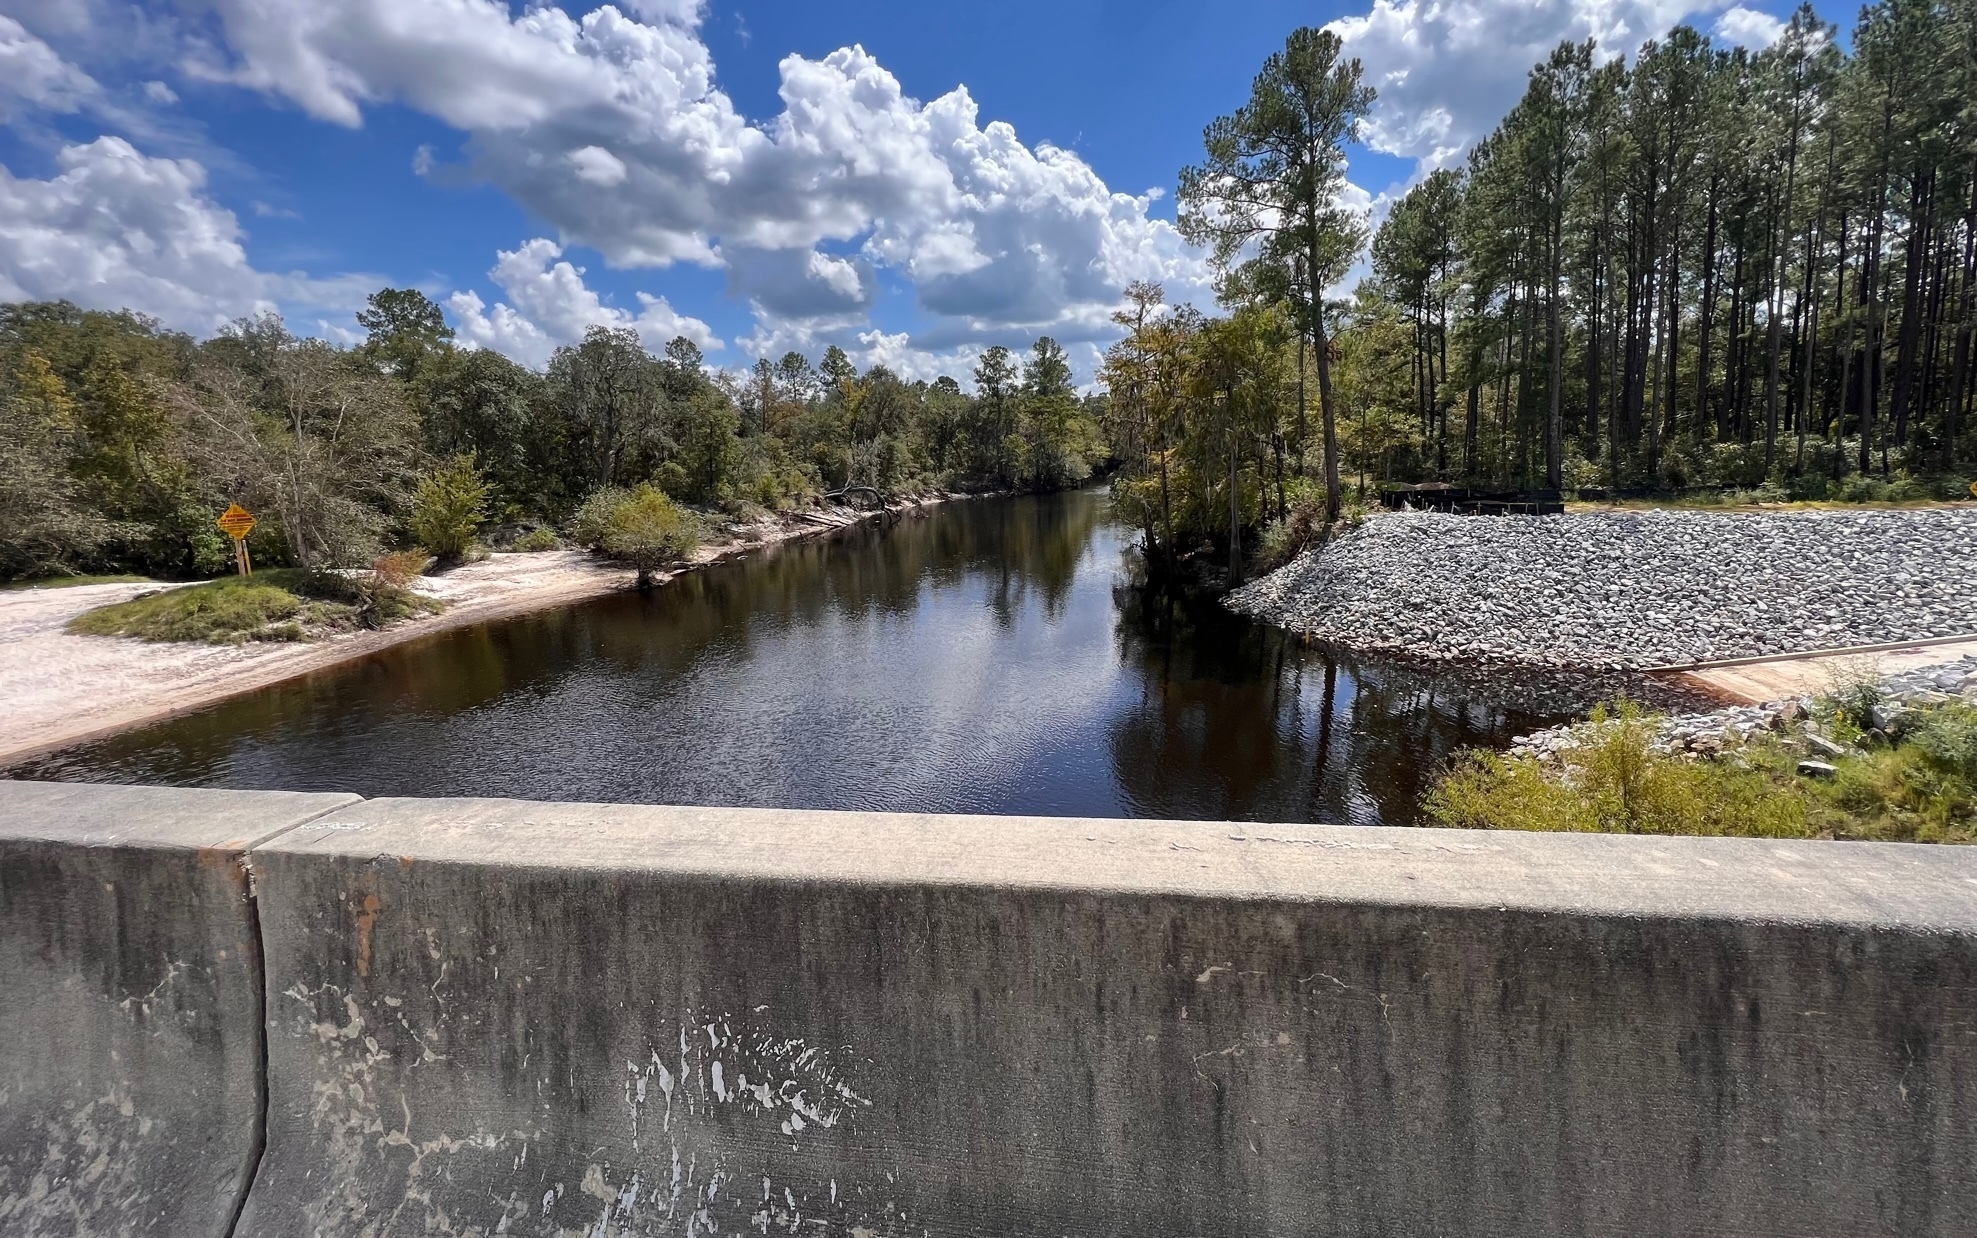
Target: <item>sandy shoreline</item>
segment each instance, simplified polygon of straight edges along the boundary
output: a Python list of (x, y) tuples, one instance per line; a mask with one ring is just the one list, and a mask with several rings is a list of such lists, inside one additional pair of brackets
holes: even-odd
[[(0, 592), (0, 768), (81, 742), (199, 708), (449, 630), (570, 604), (633, 587), (634, 573), (599, 562), (583, 551), (498, 554), (419, 583), (420, 590), (449, 602), (443, 613), (400, 623), (385, 630), (345, 634), (314, 642), (227, 646), (150, 643), (121, 638), (72, 635), (63, 629), (73, 616), (159, 587), (151, 582)], [(819, 507), (761, 523), (742, 540), (703, 546), (690, 564), (662, 575), (661, 583), (689, 571), (787, 541), (823, 535), (876, 518), (880, 512)], [(927, 506), (940, 498), (896, 504), (894, 511)]]

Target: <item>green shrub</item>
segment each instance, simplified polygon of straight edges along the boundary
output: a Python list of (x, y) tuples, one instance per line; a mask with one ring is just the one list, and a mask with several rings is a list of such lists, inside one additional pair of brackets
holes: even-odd
[(1342, 501), (1339, 520), (1334, 525), (1326, 522), (1326, 498), (1323, 486), (1310, 478), (1292, 478), (1286, 486), (1286, 517), (1266, 523), (1259, 537), (1253, 566), (1259, 571), (1268, 571), (1287, 563), (1307, 548), (1362, 526), (1373, 511), (1359, 494), (1347, 494)]
[(1842, 764), (1822, 793), (1824, 798), (1837, 807), (1849, 813), (1860, 814), (1868, 812), (1879, 806), (1885, 797), (1885, 791), (1873, 768), (1856, 761), (1849, 761)]
[(1686, 759), (1653, 751), (1654, 719), (1625, 704), (1595, 713), (1600, 724), (1581, 732), (1582, 745), (1557, 765), (1533, 757), (1474, 750), (1457, 758), (1422, 801), (1426, 815), (1441, 825), (1470, 828), (1829, 838), (1932, 842), (1977, 842), (1977, 709), (1959, 705), (1923, 710), (1924, 718), (1892, 743), (1833, 757), (1835, 772), (1820, 778), (1798, 773), (1804, 753), (1795, 740), (1766, 734), (1715, 760)]
[(684, 501), (693, 496), (696, 491), (695, 483), (683, 465), (675, 460), (667, 460), (660, 464), (655, 475), (656, 487), (670, 497)]
[(665, 565), (685, 558), (698, 546), (700, 538), (697, 522), (657, 487), (645, 483), (631, 491), (603, 487), (584, 502), (572, 523), (576, 542), (610, 559), (637, 568), (640, 587), (649, 587), (654, 572)]
[(1790, 785), (1781, 788), (1765, 769), (1723, 761), (1685, 761), (1653, 750), (1655, 720), (1629, 701), (1595, 710), (1591, 726), (1582, 732), (1582, 746), (1570, 753), (1571, 775), (1549, 771), (1536, 757), (1480, 752), (1462, 757), (1428, 794), (1423, 807), (1436, 822), (1453, 827), (1711, 836), (1805, 837), (1811, 833), (1805, 797)]
[(1517, 829), (1548, 832), (1597, 830), (1597, 822), (1588, 803), (1571, 788), (1549, 776), (1538, 759), (1473, 748), (1459, 755), (1426, 796), (1423, 807), (1434, 823), (1455, 828)]
[(416, 542), (444, 565), (460, 561), (473, 546), (480, 524), (485, 520), (490, 489), (481, 478), (472, 453), (457, 455), (424, 478), (416, 489), (408, 528)]
[(1837, 776), (1814, 785), (1816, 818), (1823, 831), (1838, 836), (1910, 841), (1971, 841), (1977, 837), (1977, 789), (1961, 762), (1962, 737), (1937, 730), (1932, 718), (1892, 745), (1836, 758)]
[(1964, 706), (1951, 706), (1930, 711), (1907, 735), (1907, 740), (1929, 765), (1949, 778), (1957, 780), (1977, 791), (1977, 709)]
[(1324, 496), (1320, 493), (1302, 495), (1290, 505), (1285, 519), (1271, 521), (1263, 530), (1258, 541), (1255, 567), (1260, 571), (1273, 570), (1291, 561), (1306, 549), (1322, 540), (1326, 529)]
[(553, 530), (546, 527), (540, 527), (531, 530), (517, 539), (512, 546), (515, 551), (528, 553), (552, 551), (560, 548), (561, 542)]

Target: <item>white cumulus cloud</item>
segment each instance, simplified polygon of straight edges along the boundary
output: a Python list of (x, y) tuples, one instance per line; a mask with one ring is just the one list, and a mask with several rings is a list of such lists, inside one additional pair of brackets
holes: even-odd
[(22, 104), (59, 112), (72, 112), (100, 94), (100, 87), (93, 78), (58, 55), (51, 47), (10, 16), (0, 15), (0, 121), (11, 119), (14, 109)]
[(378, 284), (359, 275), (324, 281), (260, 271), (249, 263), (236, 217), (208, 196), (205, 170), (197, 161), (147, 157), (122, 138), (107, 136), (90, 143), (65, 146), (57, 155), (58, 174), (48, 179), (18, 177), (0, 165), (0, 300), (67, 299), (93, 309), (129, 308), (158, 317), (169, 326), (206, 333), (233, 318), (289, 304), (347, 310)]
[(607, 188), (621, 184), (627, 176), (626, 164), (608, 151), (599, 146), (586, 146), (570, 153), (569, 160), (578, 178), (592, 185)]
[(547, 238), (534, 238), (512, 251), (499, 251), (489, 277), (507, 298), (490, 306), (474, 290), (455, 292), (447, 300), (461, 343), (497, 350), (524, 364), (539, 368), (545, 366), (557, 346), (578, 342), (589, 327), (633, 328), (648, 349), (658, 352), (675, 337), (685, 336), (709, 352), (724, 346), (704, 321), (677, 313), (663, 298), (640, 292), (638, 313), (608, 305), (584, 282), (582, 269), (563, 259), (563, 248)]
[[(1055, 335), (1082, 358), (1117, 332), (1107, 318), (1127, 281), (1160, 279), (1173, 300), (1209, 301), (1206, 260), (1153, 212), (1157, 192), (1118, 192), (1075, 152), (1023, 140), (1009, 124), (987, 118), (965, 86), (921, 101), (862, 46), (780, 61), (778, 112), (745, 118), (721, 88), (701, 29), (705, 0), (618, 0), (581, 13), (529, 0), (162, 0), (117, 18), (147, 45), (170, 33), (173, 81), (207, 79), (263, 92), (331, 125), (362, 126), (369, 109), (394, 104), (428, 114), (459, 134), (411, 156), (418, 174), (490, 181), (551, 231), (497, 259), (495, 304), (465, 290), (450, 301), (464, 337), (536, 363), (591, 324), (630, 325), (658, 344), (678, 333), (718, 346), (708, 326), (649, 296), (633, 311), (603, 304), (564, 251), (582, 245), (621, 269), (690, 263), (725, 271), (731, 292), (755, 310), (756, 328), (740, 347), (827, 340), (910, 373), (956, 362), (984, 344)], [(1371, 8), (1333, 23), (1380, 93), (1367, 135), (1374, 148), (1415, 160), (1420, 171), (1458, 161), (1522, 93), (1529, 69), (1562, 40), (1596, 37), (1609, 54), (1626, 54), (1682, 19), (1713, 23), (1717, 38), (1756, 46), (1776, 36), (1777, 18), (1727, 0), (1371, 0)], [(110, 17), (111, 0), (0, 0), (0, 60), (0, 109), (86, 110), (108, 119), (97, 80), (52, 52), (43, 37), (69, 48)], [(184, 291), (214, 286), (213, 314), (323, 288), (259, 272), (240, 255), (165, 282)], [(53, 232), (56, 207), (42, 203), (49, 248), (12, 250), (0, 275), (15, 287), (50, 286), (57, 252), (89, 267), (102, 220), (73, 205), (74, 244)], [(160, 178), (170, 166), (201, 172), (172, 199), (211, 214), (209, 235), (240, 248), (238, 224), (208, 196), (198, 161), (149, 160), (125, 144), (130, 159)], [(875, 331), (869, 317), (887, 286), (908, 288), (927, 327), (912, 333)], [(50, 182), (6, 180), (11, 209), (69, 178), (96, 174), (78, 163)], [(138, 244), (117, 250), (133, 273), (170, 263)], [(132, 94), (164, 107), (175, 91), (132, 84)], [(1383, 205), (1354, 189), (1355, 205)], [(147, 308), (168, 302), (161, 284)]]
[[(215, 49), (198, 71), (283, 97), (324, 121), (356, 126), (373, 104), (399, 102), (440, 119), (464, 135), (456, 167), (492, 182), (557, 230), (562, 244), (590, 246), (620, 268), (690, 263), (726, 270), (732, 289), (774, 327), (782, 319), (838, 320), (871, 308), (884, 268), (900, 274), (944, 337), (985, 337), (1010, 331), (1086, 334), (1101, 329), (1122, 285), (1136, 278), (1164, 279), (1179, 298), (1206, 294), (1204, 259), (1149, 210), (1154, 196), (1115, 192), (1074, 152), (1024, 143), (1007, 123), (984, 121), (965, 87), (924, 103), (905, 94), (896, 76), (856, 45), (816, 59), (791, 54), (779, 63), (781, 113), (758, 122), (742, 117), (715, 81), (713, 59), (700, 34), (698, 0), (653, 0), (574, 15), (546, 5), (515, 13), (498, 0), (201, 0)], [(423, 170), (439, 171), (437, 155), (419, 160)]]
[(1714, 11), (1721, 0), (1375, 0), (1368, 12), (1329, 23), (1365, 68), (1365, 79), (1379, 94), (1368, 127), (1368, 141), (1375, 149), (1417, 160), (1423, 171), (1460, 162), (1471, 144), (1488, 134), (1524, 91), (1529, 73), (1560, 41), (1595, 38), (1606, 55), (1632, 54), (1647, 39), (1659, 36), (1686, 18)]
[(1781, 37), (1787, 23), (1778, 17), (1737, 4), (1723, 12), (1713, 27), (1713, 33), (1719, 41), (1732, 45), (1739, 45), (1755, 51), (1767, 48)]

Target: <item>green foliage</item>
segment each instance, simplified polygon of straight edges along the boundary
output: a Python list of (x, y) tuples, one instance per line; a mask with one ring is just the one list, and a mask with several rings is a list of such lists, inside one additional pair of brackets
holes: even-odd
[(1977, 710), (1963, 704), (1925, 710), (1923, 718), (1893, 741), (1875, 743), (1836, 760), (1838, 774), (1828, 782), (1813, 784), (1814, 820), (1828, 836), (1914, 841), (1977, 841), (1977, 746)]
[(1729, 835), (1789, 838), (1810, 835), (1805, 796), (1794, 787), (1781, 787), (1763, 771), (1725, 762), (1687, 762), (1652, 751), (1654, 720), (1629, 701), (1595, 711), (1587, 740), (1570, 758), (1576, 772), (1568, 779), (1551, 773), (1536, 758), (1477, 751), (1460, 758), (1429, 793), (1423, 805), (1436, 822), (1452, 827), (1684, 835)]
[(843, 349), (831, 349), (818, 367), (796, 352), (756, 365), (747, 380), (708, 370), (697, 346), (681, 338), (655, 356), (634, 331), (599, 329), (554, 355), (546, 373), (535, 373), (487, 350), (457, 348), (437, 306), (415, 290), (381, 289), (359, 315), (368, 337), (354, 350), (295, 336), (272, 314), (239, 321), (201, 343), (131, 314), (99, 314), (59, 302), (0, 306), (0, 550), (0, 578), (124, 570), (156, 578), (199, 578), (230, 567), (233, 547), (212, 521), (231, 501), (246, 505), (261, 521), (250, 543), (257, 565), (325, 571), (369, 564), (399, 536), (411, 536), (448, 560), (466, 553), (479, 525), (561, 526), (592, 491), (654, 483), (679, 502), (714, 507), (744, 501), (777, 511), (847, 485), (870, 486), (889, 496), (938, 484), (967, 490), (1078, 485), (1105, 461), (1109, 447), (1095, 426), (1102, 403), (1078, 397), (1063, 349), (1042, 340), (1026, 371), (1006, 349), (992, 349), (983, 395), (966, 394), (953, 378), (911, 383), (878, 365), (861, 374)]
[[(555, 415), (545, 378), (489, 349), (443, 349), (420, 362), (410, 392), (420, 413), (422, 433), (428, 450), (441, 459), (471, 453), (492, 490), (491, 510), (498, 514), (549, 516), (564, 512), (572, 505), (567, 430)], [(575, 494), (588, 488), (579, 482)]]
[(0, 377), (0, 504), (0, 579), (47, 575), (76, 570), (118, 531), (113, 524), (85, 503), (81, 486), (67, 466), (79, 432), (74, 402), (46, 359), (31, 348), (18, 351)]
[(1849, 743), (1874, 727), (1874, 712), (1887, 698), (1887, 691), (1876, 660), (1870, 657), (1863, 657), (1855, 660), (1836, 662), (1827, 674), (1829, 686), (1820, 703), (1839, 739)]
[(1977, 709), (1966, 707), (1951, 707), (1927, 712), (1926, 718), (1908, 732), (1905, 738), (1927, 767), (1972, 789), (1977, 789)]
[(423, 455), (417, 447), (417, 423), (404, 385), (360, 357), (318, 340), (296, 340), (273, 315), (235, 323), (200, 351), (187, 386), (179, 392), (187, 456), (205, 476), (215, 494), (244, 504), (280, 532), (287, 563), (311, 571), (368, 564), (381, 550), (415, 486)]
[(562, 543), (553, 530), (547, 527), (537, 527), (517, 538), (512, 547), (517, 552), (531, 553), (558, 550)]
[[(70, 431), (63, 437), (61, 454), (78, 508), (92, 516), (106, 536), (64, 555), (67, 570), (126, 568), (147, 576), (198, 575), (207, 559), (230, 557), (212, 521), (211, 494), (185, 456), (172, 396), (187, 372), (193, 341), (136, 314), (86, 311), (64, 302), (0, 306), (0, 383), (16, 354), (30, 350), (46, 360), (71, 406)], [(0, 543), (8, 536), (7, 522), (0, 521)]]
[[(1256, 568), (1266, 571), (1287, 564), (1305, 550), (1320, 543), (1331, 527), (1326, 518), (1324, 494), (1309, 479), (1299, 478), (1290, 486), (1287, 512), (1283, 517), (1270, 521), (1264, 528), (1256, 556)], [(1356, 527), (1365, 517), (1364, 507), (1349, 502), (1342, 513), (1342, 525), (1346, 528)]]
[(677, 491), (668, 485), (668, 493), (689, 502), (712, 503), (731, 495), (742, 455), (738, 437), (739, 419), (732, 405), (716, 390), (709, 386), (695, 393), (681, 409), (678, 452), (667, 464), (677, 467)]
[(1223, 281), (1217, 292), (1226, 303), (1257, 308), (1274, 305), (1287, 311), (1316, 359), (1328, 512), (1336, 514), (1343, 500), (1336, 436), (1338, 414), (1323, 289), (1342, 278), (1366, 242), (1364, 215), (1345, 204), (1347, 148), (1357, 141), (1376, 92), (1363, 83), (1361, 62), (1345, 56), (1343, 42), (1333, 30), (1304, 27), (1291, 32), (1283, 49), (1270, 55), (1253, 81), (1249, 101), (1234, 113), (1211, 121), (1204, 133), (1205, 161), (1180, 171), (1178, 228), (1186, 240), (1209, 246)]
[(771, 511), (795, 504), (820, 492), (822, 488), (816, 471), (805, 466), (795, 459), (788, 445), (778, 436), (752, 435), (740, 441), (734, 488), (736, 495)]
[(1288, 522), (1293, 497), (1307, 495), (1316, 484), (1301, 468), (1303, 410), (1297, 361), (1302, 346), (1296, 324), (1281, 305), (1244, 304), (1225, 318), (1205, 319), (1188, 311), (1161, 312), (1162, 289), (1145, 283), (1127, 290), (1134, 307), (1116, 317), (1130, 334), (1108, 352), (1104, 376), (1112, 392), (1105, 411), (1111, 453), (1121, 466), (1112, 487), (1115, 514), (1145, 531), (1148, 545), (1168, 557), (1189, 552), (1206, 541), (1234, 563), (1254, 541), (1253, 532), (1269, 518), (1286, 527), (1267, 537), (1259, 563), (1272, 566), (1305, 535)]
[(414, 494), (408, 528), (416, 543), (444, 564), (459, 562), (473, 546), (480, 526), (486, 518), (489, 491), (471, 453), (456, 456), (423, 478)]
[(1052, 338), (1043, 336), (1036, 343), (1022, 377), (1021, 391), (1019, 476), (1029, 489), (1050, 490), (1077, 485), (1091, 475), (1094, 462), (1106, 454), (1101, 433), (1076, 396), (1067, 354)]
[[(1682, 24), (1636, 48), (1562, 42), (1532, 66), (1524, 94), (1458, 168), (1441, 168), (1395, 203), (1372, 240), (1372, 271), (1335, 329), (1340, 429), (1374, 481), (1453, 480), (1481, 488), (1722, 489), (1738, 501), (1908, 502), (1965, 498), (1977, 441), (1977, 365), (1971, 364), (1973, 150), (1977, 150), (1977, 10), (1966, 4), (1877, 3), (1861, 8), (1849, 38), (1803, 4), (1764, 49), (1729, 48)], [(1183, 175), (1181, 226), (1238, 265), (1220, 288), (1225, 302), (1298, 297), (1279, 250), (1317, 235), (1278, 203), (1310, 158), (1259, 139), (1282, 99), (1336, 99), (1351, 70), (1308, 41), (1302, 62), (1334, 73), (1299, 72), (1299, 36), (1259, 74), (1249, 106), (1210, 127), (1208, 161)]]
[(368, 332), (363, 352), (380, 366), (407, 380), (430, 358), (454, 338), (439, 306), (418, 290), (386, 288), (368, 296), (366, 309), (356, 312), (357, 323)]
[(1933, 709), (1899, 740), (1835, 758), (1836, 774), (1823, 780), (1797, 774), (1804, 749), (1789, 737), (1763, 736), (1717, 760), (1686, 759), (1652, 750), (1653, 718), (1624, 703), (1611, 711), (1599, 711), (1582, 747), (1569, 753), (1564, 766), (1549, 766), (1534, 757), (1473, 750), (1454, 761), (1423, 801), (1429, 816), (1441, 825), (1476, 828), (1919, 841), (1977, 841), (1977, 709), (1959, 705)]
[(656, 486), (645, 483), (633, 489), (601, 488), (583, 503), (572, 523), (572, 534), (577, 543), (609, 559), (637, 568), (640, 586), (648, 585), (656, 570), (689, 556), (699, 543), (700, 535), (695, 520)]
[(300, 575), (293, 587), (300, 596), (315, 600), (302, 616), (312, 628), (328, 631), (350, 628), (380, 629), (399, 621), (444, 610), (444, 602), (412, 591), (405, 586), (423, 570), (424, 556), (415, 553), (381, 556), (371, 572), (305, 572)]

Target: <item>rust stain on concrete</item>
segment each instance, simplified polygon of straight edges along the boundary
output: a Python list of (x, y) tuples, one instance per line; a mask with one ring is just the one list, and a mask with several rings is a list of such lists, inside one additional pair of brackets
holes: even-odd
[(358, 935), (357, 965), (360, 977), (369, 977), (372, 949), (372, 933), (381, 902), (377, 894), (373, 892), (366, 895), (362, 904), (362, 910), (357, 913), (355, 918)]

